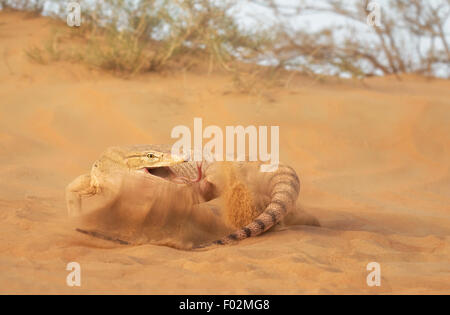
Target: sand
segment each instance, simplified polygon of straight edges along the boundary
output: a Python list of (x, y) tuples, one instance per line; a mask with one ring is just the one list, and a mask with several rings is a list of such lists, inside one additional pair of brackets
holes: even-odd
[[(349, 80), (319, 82), (299, 77), (293, 79), (288, 87), (272, 89), (258, 95), (243, 94), (232, 90), (230, 76), (196, 72), (169, 74), (149, 74), (126, 80), (77, 64), (62, 62), (42, 65), (31, 62), (24, 52), (30, 45), (44, 43), (54, 22), (44, 18), (27, 18), (22, 13), (0, 13), (0, 293), (141, 293), (214, 294), (389, 293), (450, 293), (450, 81), (412, 76), (374, 78), (360, 82)], [(296, 225), (230, 246), (201, 252), (192, 252), (156, 245), (123, 246), (89, 238), (74, 231), (68, 223), (64, 198), (64, 188), (73, 178), (88, 171), (93, 162), (107, 146), (141, 143), (173, 143), (169, 132), (177, 125), (193, 126), (193, 117), (202, 117), (205, 125), (279, 125), (281, 160), (293, 166), (299, 174), (303, 184), (298, 204), (321, 221), (322, 227)], [(82, 270), (82, 287), (68, 287), (66, 265), (74, 261), (80, 263)], [(368, 262), (378, 262), (381, 267), (381, 287), (369, 287), (366, 282)]]

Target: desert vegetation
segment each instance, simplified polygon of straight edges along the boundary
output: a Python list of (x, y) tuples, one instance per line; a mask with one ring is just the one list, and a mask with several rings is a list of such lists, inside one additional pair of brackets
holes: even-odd
[[(450, 77), (449, 19), (450, 13), (450, 0), (433, 1), (417, 0), (386, 0), (381, 7), (381, 26), (371, 26), (367, 24), (367, 17), (370, 13), (369, 0), (359, 1), (341, 1), (335, 0), (284, 2), (272, 0), (226, 1), (198, 0), (144, 0), (138, 1), (116, 0), (99, 1), (80, 1), (82, 9), (82, 27), (69, 29), (63, 34), (55, 32), (43, 47), (31, 47), (26, 53), (34, 61), (44, 63), (60, 60), (80, 61), (89, 65), (127, 76), (150, 71), (176, 71), (189, 69), (200, 63), (207, 66), (207, 72), (218, 70), (230, 72), (237, 87), (245, 91), (252, 91), (263, 76), (273, 83), (286, 84), (289, 75), (280, 80), (280, 73), (289, 71), (318, 77), (331, 75), (361, 78), (376, 75), (397, 75), (405, 73), (414, 73), (430, 76)], [(56, 1), (0, 0), (1, 9), (26, 10), (36, 15), (51, 10), (53, 16), (64, 19), (67, 15), (66, 8)], [(295, 21), (319, 14), (328, 14), (343, 22), (313, 30), (303, 27), (295, 27)], [(235, 16), (243, 4), (255, 13), (245, 17), (246, 21), (251, 21), (251, 27), (244, 27)], [(77, 47), (64, 45), (68, 38), (77, 40)], [(271, 18), (266, 20), (257, 13), (265, 11)]]

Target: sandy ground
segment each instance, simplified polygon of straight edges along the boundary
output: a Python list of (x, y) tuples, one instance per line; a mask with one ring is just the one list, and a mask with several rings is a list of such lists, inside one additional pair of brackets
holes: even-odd
[[(250, 96), (233, 92), (228, 76), (193, 73), (160, 76), (152, 73), (132, 80), (126, 80), (68, 63), (41, 65), (30, 62), (23, 51), (34, 43), (40, 43), (47, 38), (51, 27), (46, 19), (30, 19), (18, 14), (0, 14), (0, 293), (219, 293), (286, 294), (305, 293), (450, 293), (450, 81), (413, 77), (369, 79), (364, 86), (359, 82), (320, 83), (298, 78), (289, 87), (268, 92), (261, 96)], [(303, 184), (299, 204), (321, 221), (322, 227), (291, 226), (287, 230), (269, 233), (233, 246), (202, 252), (189, 252), (156, 245), (118, 246), (101, 241), (94, 242), (68, 228), (63, 188), (76, 176), (86, 172), (97, 157), (107, 146), (137, 143), (173, 143), (169, 133), (175, 125), (193, 126), (193, 117), (202, 117), (205, 125), (279, 125), (281, 159), (295, 168), (300, 175)], [(66, 285), (66, 264), (72, 261), (80, 262), (82, 269), (82, 287), (72, 289)], [(381, 263), (381, 287), (367, 287), (367, 264), (373, 261)]]

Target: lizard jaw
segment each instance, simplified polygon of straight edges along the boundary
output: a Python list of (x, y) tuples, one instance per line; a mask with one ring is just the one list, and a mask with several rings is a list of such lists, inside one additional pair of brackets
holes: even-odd
[(185, 177), (181, 176), (177, 176), (170, 168), (171, 167), (147, 167), (143, 169), (146, 173), (152, 176), (155, 176), (165, 180), (180, 184), (197, 183), (202, 179), (202, 163), (197, 163), (197, 177), (196, 179), (192, 179)]
[(143, 169), (149, 174), (153, 176), (159, 177), (163, 179), (170, 180), (170, 178), (174, 176), (174, 174), (170, 169), (169, 167), (155, 167), (153, 168), (151, 167), (147, 167)]

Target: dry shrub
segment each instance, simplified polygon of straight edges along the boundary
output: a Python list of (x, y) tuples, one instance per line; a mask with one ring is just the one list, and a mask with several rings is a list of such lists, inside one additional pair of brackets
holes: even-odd
[[(448, 41), (449, 33), (446, 27), (450, 13), (450, 0), (429, 1), (413, 0), (389, 0), (389, 8), (382, 8), (382, 27), (370, 27), (366, 24), (368, 0), (354, 1), (323, 0), (314, 2), (302, 1), (284, 5), (274, 0), (249, 0), (250, 4), (272, 10), (276, 22), (273, 27), (249, 31), (239, 26), (231, 11), (238, 2), (234, 1), (190, 0), (139, 0), (106, 0), (102, 1), (82, 1), (82, 27), (70, 30), (73, 37), (78, 37), (85, 43), (80, 48), (65, 51), (31, 48), (26, 54), (36, 62), (44, 63), (54, 60), (79, 60), (91, 66), (127, 76), (145, 72), (184, 71), (196, 63), (208, 63), (208, 73), (218, 70), (232, 73), (234, 87), (241, 92), (259, 94), (272, 87), (287, 85), (290, 78), (283, 71), (287, 69), (305, 74), (321, 80), (328, 75), (362, 78), (375, 75), (396, 75), (404, 73), (417, 73), (433, 76), (440, 72), (441, 76), (450, 77), (450, 50)], [(294, 29), (286, 25), (287, 20), (317, 13), (339, 16), (349, 23), (340, 26), (332, 25), (313, 32), (308, 29)], [(13, 8), (40, 12), (47, 1), (1, 0), (2, 8)], [(65, 19), (64, 6), (60, 4), (60, 17)], [(270, 59), (269, 67), (259, 65)], [(262, 27), (266, 21), (260, 21)]]

